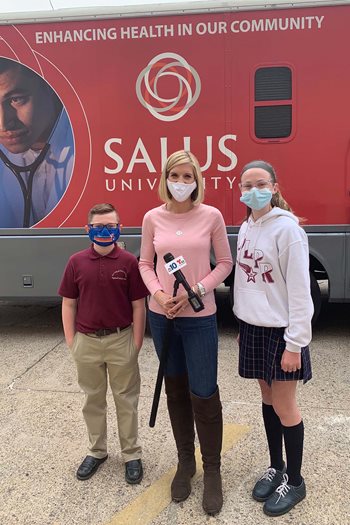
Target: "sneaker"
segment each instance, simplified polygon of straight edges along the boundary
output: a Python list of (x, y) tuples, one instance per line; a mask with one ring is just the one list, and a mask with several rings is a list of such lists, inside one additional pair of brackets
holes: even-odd
[(298, 486), (293, 486), (288, 484), (288, 475), (283, 473), (283, 481), (268, 500), (264, 503), (263, 512), (269, 516), (280, 516), (290, 511), (294, 506), (305, 498), (306, 494), (306, 488), (304, 480), (302, 478), (302, 483)]
[(284, 463), (282, 470), (277, 470), (271, 467), (267, 469), (261, 477), (256, 483), (253, 489), (252, 493), (252, 497), (257, 501), (262, 502), (267, 500), (274, 492), (281, 483), (283, 479), (283, 476), (286, 471), (286, 467)]

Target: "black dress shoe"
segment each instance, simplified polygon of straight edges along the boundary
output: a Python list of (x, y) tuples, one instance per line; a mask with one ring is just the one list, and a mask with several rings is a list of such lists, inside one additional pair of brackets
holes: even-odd
[(79, 467), (76, 474), (78, 480), (86, 480), (92, 477), (95, 473), (101, 464), (107, 459), (108, 455), (100, 459), (87, 455)]
[(252, 496), (256, 501), (263, 502), (267, 500), (274, 492), (277, 488), (283, 481), (283, 475), (286, 471), (286, 467), (284, 463), (282, 470), (277, 470), (274, 468), (269, 467), (260, 478), (256, 483), (254, 487), (252, 492)]
[(125, 479), (127, 483), (132, 484), (136, 484), (140, 483), (143, 477), (143, 471), (141, 459), (136, 459), (138, 460), (132, 460), (125, 463)]
[(288, 512), (297, 504), (305, 498), (306, 494), (306, 489), (303, 477), (300, 486), (293, 486), (288, 484), (288, 475), (284, 473), (282, 483), (264, 504), (263, 509), (264, 513), (270, 516), (280, 516)]

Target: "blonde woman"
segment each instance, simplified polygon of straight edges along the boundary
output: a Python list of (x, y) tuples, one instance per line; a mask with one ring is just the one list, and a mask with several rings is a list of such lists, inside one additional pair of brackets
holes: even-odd
[[(172, 331), (165, 373), (165, 387), (169, 414), (178, 454), (178, 468), (171, 486), (172, 500), (179, 502), (185, 500), (191, 492), (191, 479), (196, 469), (194, 451), (194, 420), (196, 425), (203, 460), (204, 478), (203, 507), (206, 513), (214, 515), (220, 511), (223, 503), (220, 469), (220, 458), (222, 442), (222, 410), (217, 382), (218, 339), (214, 290), (232, 270), (232, 259), (222, 215), (216, 208), (203, 204), (204, 195), (202, 174), (196, 157), (190, 152), (181, 150), (172, 154), (166, 161), (159, 184), (159, 195), (164, 204), (147, 212), (143, 221), (140, 267), (141, 275), (151, 294), (149, 306), (149, 321), (156, 351), (161, 354), (168, 319), (172, 319)], [(187, 294), (181, 285), (176, 298), (172, 297), (174, 277), (166, 272), (163, 257), (170, 252), (185, 259), (187, 265), (181, 269), (187, 281), (201, 298), (206, 308), (196, 314), (189, 303)], [(210, 258), (211, 247), (216, 259), (216, 267), (211, 269)], [(154, 270), (154, 258), (156, 254), (158, 259)]]

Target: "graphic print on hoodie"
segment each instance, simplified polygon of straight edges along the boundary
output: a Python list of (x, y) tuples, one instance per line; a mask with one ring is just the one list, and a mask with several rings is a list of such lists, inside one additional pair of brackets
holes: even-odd
[(313, 305), (310, 292), (309, 259), (308, 240), (305, 232), (299, 225), (298, 218), (290, 212), (274, 207), (271, 211), (254, 221), (251, 215), (241, 226), (238, 238), (234, 291), (234, 313), (240, 319), (252, 325), (271, 327), (285, 327), (285, 338), (288, 351), (300, 352), (301, 347), (308, 345), (311, 339), (311, 320), (313, 312)]

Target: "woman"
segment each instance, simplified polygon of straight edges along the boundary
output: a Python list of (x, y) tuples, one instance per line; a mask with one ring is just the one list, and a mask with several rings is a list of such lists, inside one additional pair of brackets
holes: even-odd
[[(179, 151), (172, 154), (167, 160), (162, 173), (159, 186), (159, 195), (164, 204), (146, 213), (143, 223), (140, 262), (140, 273), (151, 295), (149, 306), (149, 322), (157, 353), (161, 353), (168, 320), (172, 319), (172, 330), (165, 373), (165, 387), (169, 414), (178, 453), (178, 468), (171, 486), (172, 499), (177, 502), (185, 500), (191, 492), (191, 477), (195, 474), (194, 419), (196, 424), (203, 462), (204, 478), (203, 509), (212, 516), (220, 511), (223, 503), (220, 469), (220, 457), (222, 442), (222, 410), (217, 382), (217, 366), (218, 344), (214, 290), (232, 271), (232, 259), (222, 215), (217, 209), (202, 203), (204, 194), (202, 174), (197, 160), (191, 152)], [(163, 257), (171, 251), (175, 257), (182, 256), (187, 264), (181, 269), (187, 281), (201, 298), (206, 308), (196, 314), (189, 304), (188, 295), (180, 284), (177, 296), (173, 298), (174, 277), (166, 272)], [(212, 270), (210, 264), (211, 246), (214, 250), (217, 266)], [(156, 272), (154, 268), (154, 259), (157, 255)]]
[[(240, 199), (247, 207), (247, 219), (240, 228), (238, 243), (234, 290), (234, 312), (239, 321), (239, 373), (242, 377), (258, 379), (262, 397), (262, 412), (270, 455), (270, 466), (255, 485), (252, 494), (254, 499), (265, 502), (263, 509), (269, 516), (278, 516), (286, 513), (306, 496), (305, 483), (301, 475), (304, 429), (302, 418), (296, 400), (296, 389), (298, 380), (308, 381), (311, 377), (311, 365), (308, 345), (311, 339), (311, 322), (313, 307), (310, 291), (308, 242), (306, 234), (279, 191), (275, 171), (271, 165), (263, 161), (252, 161), (242, 169), (240, 187), (242, 194)], [(284, 436), (287, 464), (282, 459), (282, 436)]]

